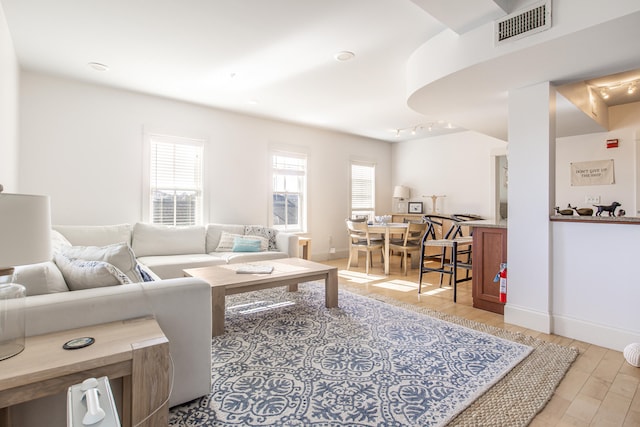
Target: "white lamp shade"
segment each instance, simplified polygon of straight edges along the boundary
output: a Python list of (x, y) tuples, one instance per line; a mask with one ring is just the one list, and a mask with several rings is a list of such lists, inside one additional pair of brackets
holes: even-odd
[(48, 196), (0, 193), (0, 269), (29, 264), (37, 263), (51, 260), (51, 236), (50, 201)]
[(404, 186), (396, 186), (394, 187), (393, 198), (406, 199), (410, 198), (410, 190), (408, 187)]

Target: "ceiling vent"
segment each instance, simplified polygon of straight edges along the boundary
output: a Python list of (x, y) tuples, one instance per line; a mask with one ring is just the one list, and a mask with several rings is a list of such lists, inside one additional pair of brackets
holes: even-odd
[(551, 0), (545, 0), (506, 16), (495, 22), (495, 44), (498, 45), (510, 41), (515, 40), (540, 32), (547, 30), (551, 27)]

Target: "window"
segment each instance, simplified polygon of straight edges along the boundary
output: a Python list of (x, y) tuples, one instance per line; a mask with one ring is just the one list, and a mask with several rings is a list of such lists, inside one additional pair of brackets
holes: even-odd
[(271, 206), (272, 216), (272, 226), (277, 229), (289, 231), (304, 231), (306, 226), (306, 156), (288, 153), (277, 153), (272, 155), (272, 202)]
[(366, 216), (370, 219), (373, 219), (375, 208), (375, 165), (356, 162), (351, 162), (351, 217)]
[(202, 223), (203, 197), (203, 150), (204, 142), (185, 138), (170, 137), (150, 135), (149, 140), (150, 161), (149, 192), (149, 218), (152, 223), (168, 225), (193, 225)]

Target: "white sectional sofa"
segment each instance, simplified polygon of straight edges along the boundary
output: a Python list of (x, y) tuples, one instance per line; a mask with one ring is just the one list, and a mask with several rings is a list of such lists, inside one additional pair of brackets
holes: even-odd
[[(257, 225), (221, 224), (211, 223), (203, 226), (171, 227), (140, 223), (134, 225), (124, 224), (109, 226), (54, 226), (72, 245), (106, 245), (124, 241), (130, 243), (137, 260), (163, 279), (183, 277), (182, 269), (224, 264), (294, 257), (298, 257), (298, 238), (295, 234), (279, 232), (269, 228)], [(233, 244), (236, 238), (259, 239), (262, 245), (260, 250), (234, 250)]]
[[(53, 237), (54, 259), (49, 262), (16, 268), (15, 281), (28, 287), (25, 307), (27, 336), (150, 315), (154, 315), (168, 339), (175, 371), (170, 406), (183, 403), (209, 393), (211, 385), (211, 294), (209, 284), (198, 279), (181, 277), (183, 268), (265, 259), (296, 257), (298, 249), (297, 236), (256, 226), (212, 224), (194, 227), (168, 227), (140, 223), (103, 226), (54, 226)], [(15, 426), (65, 426), (66, 396), (62, 394), (14, 406), (10, 412)], [(243, 249), (234, 243), (249, 244)]]

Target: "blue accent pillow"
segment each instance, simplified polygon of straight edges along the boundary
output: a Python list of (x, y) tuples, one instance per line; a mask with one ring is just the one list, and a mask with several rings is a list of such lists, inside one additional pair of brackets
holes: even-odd
[(233, 246), (232, 251), (235, 252), (257, 252), (261, 251), (261, 244), (260, 240), (241, 237), (235, 237)]

